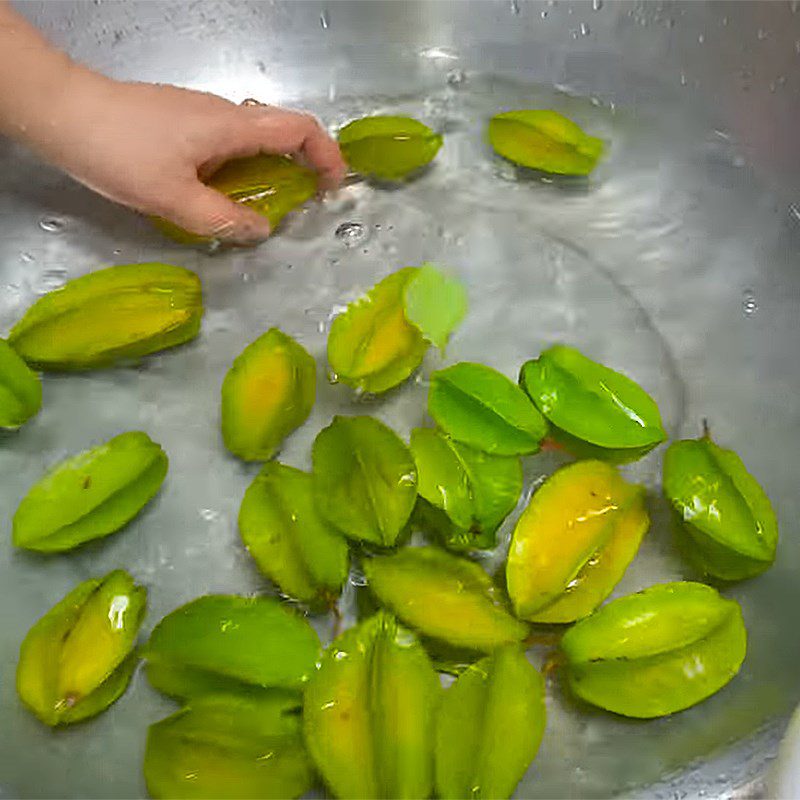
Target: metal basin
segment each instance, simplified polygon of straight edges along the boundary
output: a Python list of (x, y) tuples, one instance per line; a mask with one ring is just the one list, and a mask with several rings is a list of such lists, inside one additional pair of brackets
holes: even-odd
[[(392, 110), (411, 112), (447, 135), (434, 169), (398, 192), (357, 183), (291, 219), (278, 236), (258, 249), (209, 255), (167, 243), (145, 221), (100, 199), (6, 143), (0, 143), (0, 329), (3, 334), (37, 296), (76, 276), (113, 263), (161, 260), (197, 269), (204, 281), (208, 309), (204, 333), (196, 344), (132, 368), (45, 380), (45, 410), (32, 424), (0, 441), (0, 498), (7, 524), (20, 497), (48, 464), (124, 430), (142, 428), (163, 444), (172, 459), (169, 479), (158, 501), (122, 533), (71, 554), (44, 560), (13, 552), (7, 534), (0, 547), (0, 796), (133, 797), (145, 794), (140, 769), (146, 726), (172, 708), (137, 675), (123, 700), (93, 722), (54, 735), (20, 708), (12, 688), (17, 649), (26, 629), (77, 581), (123, 565), (151, 589), (147, 629), (170, 609), (202, 593), (267, 591), (238, 541), (237, 506), (253, 471), (226, 456), (218, 437), (219, 384), (234, 355), (268, 326), (279, 325), (319, 357), (321, 378), (327, 326), (338, 308), (392, 269), (429, 260), (450, 264), (463, 275), (471, 296), (471, 313), (447, 352), (447, 360), (483, 360), (514, 376), (520, 363), (554, 340), (568, 341), (634, 376), (657, 397), (672, 436), (696, 436), (705, 417), (718, 441), (737, 449), (776, 504), (782, 535), (777, 564), (763, 576), (725, 590), (743, 605), (751, 643), (743, 671), (723, 692), (696, 708), (663, 720), (640, 724), (575, 707), (551, 682), (548, 729), (539, 757), (517, 790), (520, 798), (757, 796), (788, 715), (800, 697), (800, 639), (795, 634), (800, 595), (800, 514), (794, 460), (800, 428), (800, 269), (800, 155), (800, 18), (796, 2), (495, 2), (111, 3), (22, 3), (21, 10), (75, 56), (118, 78), (185, 84), (229, 97), (303, 106), (333, 126), (364, 113)], [(525, 106), (558, 108), (610, 142), (609, 157), (587, 184), (523, 180), (490, 154), (482, 133), (487, 116), (500, 109)], [(325, 383), (311, 421), (287, 444), (282, 460), (307, 467), (310, 441), (335, 412), (378, 414), (404, 435), (422, 421), (426, 376), (439, 362), (431, 356), (417, 382), (381, 402), (357, 403), (344, 388)], [(659, 452), (627, 470), (649, 486), (653, 527), (617, 595), (689, 574), (673, 551), (668, 513), (659, 495)], [(528, 489), (557, 462), (540, 456), (525, 467)], [(351, 239), (334, 234), (345, 221), (362, 225)]]

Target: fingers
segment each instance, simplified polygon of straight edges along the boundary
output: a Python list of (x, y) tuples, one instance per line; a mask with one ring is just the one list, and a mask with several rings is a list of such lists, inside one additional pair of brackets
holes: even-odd
[(242, 243), (250, 243), (262, 240), (270, 235), (270, 225), (266, 218), (249, 208), (232, 201), (222, 194), (204, 185), (198, 180), (187, 180), (180, 189), (172, 192), (170, 208), (160, 210), (162, 215), (186, 230), (199, 235)]
[(246, 106), (235, 109), (240, 119), (233, 136), (228, 139), (230, 146), (225, 158), (249, 156), (259, 153), (291, 154), (299, 156), (320, 173), (322, 188), (332, 188), (340, 183), (346, 172), (346, 166), (337, 143), (333, 140), (314, 117), (307, 114), (268, 107)]

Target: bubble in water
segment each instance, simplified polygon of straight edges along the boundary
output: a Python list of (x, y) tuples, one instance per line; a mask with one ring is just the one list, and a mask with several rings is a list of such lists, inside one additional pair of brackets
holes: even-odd
[(208, 522), (212, 522), (218, 519), (220, 515), (219, 512), (212, 509), (207, 508), (199, 509), (199, 514), (204, 521)]
[(583, 22), (580, 25), (580, 32), (582, 36), (586, 36), (590, 34), (591, 32), (590, 26), (587, 23)]
[(342, 223), (336, 228), (335, 237), (347, 247), (352, 247), (357, 246), (366, 241), (369, 235), (367, 230), (364, 225), (358, 222), (349, 221)]
[(800, 206), (793, 203), (789, 205), (788, 209), (790, 216), (795, 222), (800, 223)]
[(41, 274), (38, 284), (35, 290), (37, 294), (46, 294), (62, 287), (67, 282), (67, 274), (65, 269), (58, 268), (46, 270)]
[(330, 23), (330, 17), (329, 13), (327, 9), (326, 9), (321, 12), (319, 19), (320, 23), (323, 30), (329, 29)]
[(548, 14), (547, 10), (542, 10), (540, 13), (540, 15), (541, 19), (545, 20), (547, 18)]
[(448, 72), (446, 77), (446, 81), (449, 86), (456, 87), (462, 86), (466, 81), (466, 73), (460, 69), (455, 69)]
[(703, 44), (705, 42), (705, 38), (704, 34), (699, 34), (698, 37), (698, 42), (699, 44)]
[(39, 225), (42, 230), (53, 233), (60, 233), (65, 227), (66, 223), (62, 218), (54, 216), (47, 216), (40, 219)]
[(34, 261), (35, 257), (31, 253), (27, 252), (20, 252), (20, 260), (26, 263), (30, 263)]
[(680, 77), (680, 82), (681, 86), (686, 86), (688, 82), (687, 75), (686, 77), (685, 73), (681, 72)]
[(758, 308), (754, 293), (751, 289), (746, 289), (743, 294), (742, 306), (743, 312), (746, 317), (751, 317), (757, 312)]
[(598, 11), (602, 9), (603, 7), (603, 0), (592, 0), (592, 8), (594, 11)]
[(518, 0), (511, 0), (510, 5), (510, 10), (512, 14), (517, 15), (520, 13), (520, 8)]
[(757, 37), (759, 41), (762, 41), (769, 37), (769, 32), (763, 28), (759, 28), (757, 32)]
[(457, 60), (459, 55), (450, 48), (435, 46), (421, 50), (419, 54), (421, 57), (434, 60), (440, 59), (445, 60)]
[(351, 585), (357, 587), (363, 587), (367, 585), (367, 580), (365, 574), (359, 569), (354, 567), (351, 570), (348, 580)]

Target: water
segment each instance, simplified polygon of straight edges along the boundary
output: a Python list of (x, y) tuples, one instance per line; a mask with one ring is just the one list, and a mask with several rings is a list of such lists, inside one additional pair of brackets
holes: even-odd
[(369, 231), (363, 224), (358, 222), (349, 221), (340, 224), (335, 231), (335, 237), (347, 247), (350, 248), (355, 247), (365, 242), (369, 237)]
[[(798, 695), (797, 648), (791, 637), (800, 556), (794, 546), (800, 512), (793, 471), (782, 454), (800, 434), (796, 403), (800, 381), (775, 343), (795, 334), (800, 277), (793, 265), (800, 212), (771, 200), (737, 148), (737, 130), (714, 135), (714, 126), (683, 111), (677, 102), (635, 116), (594, 99), (472, 71), (453, 91), (454, 50), (429, 48), (434, 90), (394, 97), (311, 97), (303, 104), (327, 122), (376, 112), (414, 115), (446, 132), (445, 145), (429, 171), (400, 189), (358, 181), (291, 220), (264, 247), (207, 254), (168, 245), (120, 212), (118, 227), (109, 231), (102, 218), (69, 216), (69, 236), (45, 236), (35, 221), (51, 217), (69, 181), (44, 188), (27, 237), (0, 240), (0, 333), (5, 333), (32, 300), (43, 272), (68, 264), (70, 277), (86, 273), (122, 243), (127, 259), (177, 261), (202, 273), (207, 323), (197, 342), (146, 362), (158, 368), (109, 370), (80, 376), (46, 376), (44, 412), (0, 448), (0, 502), (10, 513), (26, 490), (55, 459), (132, 428), (146, 430), (170, 455), (170, 472), (158, 499), (122, 532), (68, 557), (32, 561), (6, 547), (0, 550), (0, 601), (14, 610), (1, 630), (0, 682), (11, 687), (17, 647), (29, 625), (79, 580), (125, 565), (150, 591), (145, 636), (162, 615), (203, 592), (270, 592), (241, 543), (235, 522), (243, 493), (258, 469), (227, 456), (219, 437), (219, 390), (231, 362), (251, 340), (275, 324), (295, 336), (319, 361), (317, 401), (308, 423), (287, 439), (278, 457), (287, 464), (308, 470), (312, 440), (333, 414), (374, 413), (404, 437), (426, 421), (425, 404), (431, 371), (459, 360), (485, 361), (514, 379), (521, 363), (555, 341), (568, 342), (636, 379), (657, 399), (670, 436), (696, 436), (706, 415), (719, 441), (738, 450), (775, 502), (784, 529), (779, 564), (763, 577), (725, 590), (743, 604), (752, 644), (743, 674), (720, 697), (669, 719), (639, 725), (576, 707), (561, 691), (557, 673), (548, 681), (548, 729), (539, 758), (519, 791), (525, 797), (610, 797), (658, 778), (752, 730)], [(392, 270), (428, 260), (450, 266), (466, 282), (471, 308), (442, 358), (431, 351), (414, 381), (364, 406), (347, 386), (325, 381), (325, 346), (331, 318)], [(0, 758), (0, 769), (12, 788), (40, 771), (44, 753), (53, 776), (73, 775), (87, 797), (99, 794), (109, 776), (101, 764), (122, 763), (114, 796), (141, 796), (139, 753), (146, 725), (173, 710), (138, 674), (131, 689), (111, 711), (71, 735), (53, 737), (4, 693), (0, 713), (15, 736)], [(493, 156), (485, 142), (485, 122), (498, 108), (555, 107), (610, 144), (608, 156), (588, 180), (555, 179), (548, 183)], [(661, 450), (623, 471), (647, 487), (652, 527), (616, 594), (691, 575), (672, 548), (669, 516), (660, 497)], [(515, 521), (532, 490), (567, 458), (558, 452), (545, 452), (524, 461), (525, 487), (520, 503), (499, 532), (499, 549), (482, 560), (489, 566), (500, 566)], [(345, 626), (353, 622), (364, 576), (355, 564), (341, 608)], [(326, 642), (331, 637), (331, 619), (311, 618)], [(15, 197), (0, 193), (0, 217), (14, 208)], [(28, 183), (38, 185), (39, 167), (29, 164)], [(35, 253), (36, 263), (24, 262), (20, 253)], [(530, 657), (540, 668), (545, 660), (534, 650)]]
[(50, 233), (61, 233), (66, 226), (65, 220), (56, 216), (44, 216), (39, 221), (39, 227), (44, 231)]

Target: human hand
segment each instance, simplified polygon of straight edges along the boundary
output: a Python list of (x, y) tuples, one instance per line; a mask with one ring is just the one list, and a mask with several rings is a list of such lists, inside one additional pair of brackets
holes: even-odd
[(251, 209), (238, 204), (201, 183), (227, 160), (263, 153), (292, 154), (319, 172), (321, 188), (333, 187), (340, 182), (346, 170), (338, 146), (312, 116), (275, 107), (248, 104), (239, 106), (213, 95), (170, 86), (116, 82), (76, 66), (55, 109), (51, 109), (52, 122), (49, 136), (39, 136), (34, 129), (28, 141), (40, 154), (100, 194), (146, 214), (161, 216), (196, 234), (247, 243), (268, 237), (270, 230), (268, 219)]

